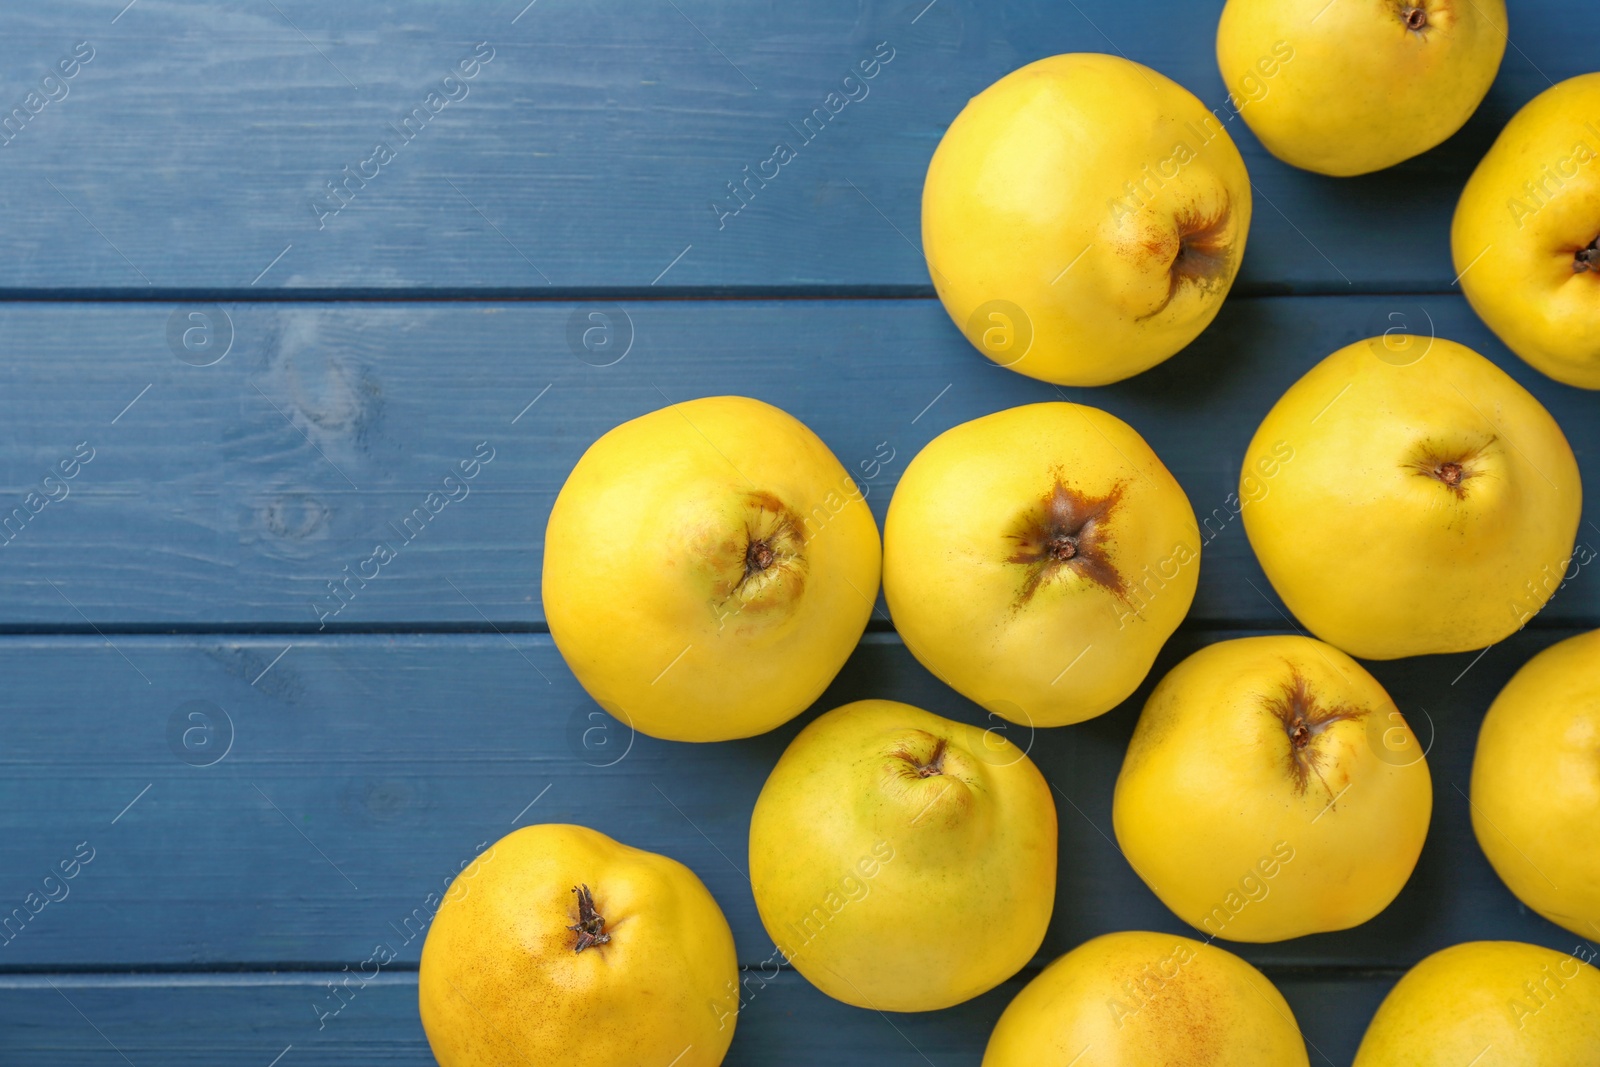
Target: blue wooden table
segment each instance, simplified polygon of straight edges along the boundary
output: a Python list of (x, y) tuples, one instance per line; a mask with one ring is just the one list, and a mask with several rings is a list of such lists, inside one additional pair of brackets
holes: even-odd
[[(1535, 393), (1563, 424), (1589, 480), (1600, 485), (1597, 397), (1542, 379), (1489, 335), (1454, 288), (1447, 225), (1462, 183), (1505, 120), (1541, 89), (1593, 67), (1600, 12), (1575, 0), (1519, 0), (1500, 79), (1468, 127), (1437, 150), (1374, 177), (1334, 181), (1285, 168), (1232, 122), (1256, 188), (1255, 224), (1239, 283), (1213, 326), (1188, 350), (1140, 378), (1098, 390), (1060, 390), (987, 365), (960, 336), (934, 298), (918, 246), (920, 181), (940, 134), (970, 96), (1017, 65), (1060, 51), (1116, 51), (1170, 74), (1214, 107), (1225, 101), (1212, 50), (1219, 2), (855, 0), (729, 4), (684, 0), (358, 3), (65, 1), (0, 14), (0, 428), (0, 917), (20, 913), (0, 944), (0, 1063), (10, 1065), (431, 1064), (415, 1008), (417, 963), (431, 898), (482, 844), (530, 821), (576, 821), (690, 864), (723, 905), (746, 964), (771, 956), (743, 870), (749, 810), (783, 746), (817, 712), (860, 697), (893, 697), (978, 723), (982, 717), (910, 658), (883, 612), (818, 708), (767, 737), (699, 747), (631, 736), (588, 701), (550, 644), (539, 594), (542, 531), (554, 494), (585, 445), (614, 424), (674, 400), (733, 391), (778, 404), (813, 427), (849, 467), (889, 454), (865, 487), (879, 522), (905, 462), (946, 427), (1007, 406), (1065, 396), (1109, 409), (1138, 428), (1173, 470), (1210, 530), (1195, 608), (1136, 697), (1103, 718), (1032, 737), (1032, 756), (1063, 798), (1056, 915), (1038, 960), (999, 990), (944, 1013), (887, 1017), (830, 1002), (791, 971), (749, 986), (729, 1064), (975, 1065), (999, 1011), (1039, 966), (1094, 934), (1133, 927), (1187, 933), (1135, 877), (1109, 839), (1111, 786), (1152, 680), (1206, 642), (1292, 626), (1252, 558), (1231, 496), (1247, 438), (1281, 391), (1329, 351), (1400, 322), (1476, 347)], [(1600, 578), (1583, 566), (1528, 628), (1485, 652), (1372, 665), (1430, 748), (1435, 817), (1417, 873), (1390, 909), (1357, 930), (1235, 950), (1268, 973), (1292, 1004), (1318, 1064), (1348, 1064), (1371, 1013), (1402, 970), (1433, 950), (1467, 938), (1514, 938), (1570, 950), (1573, 938), (1519, 906), (1475, 846), (1464, 795), (1478, 722), (1496, 691), (1537, 650), (1600, 621)], [(435, 505), (445, 476), (476, 455), (483, 463), (468, 495)], [(824, 104), (863, 59), (880, 69), (836, 114)], [(346, 583), (380, 540), (401, 546), (376, 579)], [(744, 184), (781, 140), (796, 150), (775, 178)], [(70, 882), (44, 882), (57, 863), (89, 855)], [(1600, 551), (1600, 525), (1583, 522), (1580, 559)]]

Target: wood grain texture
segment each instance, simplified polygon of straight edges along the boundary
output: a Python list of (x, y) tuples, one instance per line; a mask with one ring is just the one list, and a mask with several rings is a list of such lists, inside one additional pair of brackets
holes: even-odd
[[(705, 881), (730, 919), (742, 963), (761, 964), (774, 950), (757, 917), (745, 873), (749, 815), (766, 776), (789, 740), (814, 714), (858, 698), (894, 697), (1008, 736), (1027, 749), (1055, 791), (1061, 837), (1058, 897), (1040, 963), (1097, 934), (1122, 929), (1185, 930), (1129, 869), (1110, 836), (1112, 789), (1126, 744), (1149, 689), (1180, 657), (1235, 632), (1183, 630), (1173, 638), (1141, 691), (1114, 712), (1079, 726), (1031, 731), (986, 718), (915, 663), (894, 634), (869, 634), (814, 710), (770, 734), (743, 741), (702, 745), (654, 741), (595, 711), (544, 635), (348, 635), (290, 639), (175, 637), (10, 637), (0, 641), (0, 672), (12, 691), (0, 783), (0, 914), (9, 914), (82, 841), (94, 850), (60, 902), (46, 905), (0, 946), (0, 968), (288, 967), (357, 965), (384, 939), (407, 965), (418, 960), (428, 900), (485, 845), (527, 822), (577, 822), (687, 863)], [(1269, 945), (1231, 945), (1252, 963), (1282, 967), (1397, 968), (1460, 939), (1497, 936), (1571, 948), (1572, 937), (1521, 908), (1492, 872), (1473, 838), (1465, 795), (1478, 723), (1496, 691), (1527, 658), (1568, 631), (1526, 631), (1486, 653), (1401, 660), (1372, 668), (1429, 748), (1436, 811), (1420, 865), (1394, 905), (1361, 928)]]
[[(268, 975), (83, 975), (0, 977), (0, 1030), (9, 1035), (0, 1052), (3, 1067), (116, 1067), (244, 1065), (266, 1067), (276, 1054), (284, 1057), (273, 1066), (310, 1065), (380, 1067), (434, 1067), (416, 1013), (416, 973), (388, 970), (350, 997), (345, 1008), (319, 1028), (319, 1006), (327, 1003), (326, 983), (343, 974), (291, 973)], [(1024, 982), (1017, 978), (979, 998), (943, 1012), (879, 1015), (830, 1001), (793, 972), (786, 972), (749, 993), (725, 1067), (813, 1067), (820, 1063), (872, 1064), (877, 1067), (977, 1067), (992, 1025)], [(1349, 1063), (1362, 1033), (1347, 1020), (1369, 1017), (1397, 976), (1360, 973), (1338, 981), (1297, 973), (1272, 973), (1313, 1050), (1310, 1061), (1317, 1067)]]
[[(606, 289), (835, 290), (845, 287), (931, 291), (918, 245), (921, 179), (936, 143), (965, 101), (1008, 71), (1046, 55), (1074, 51), (1119, 52), (1168, 74), (1229, 115), (1212, 48), (1220, 3), (1127, 4), (1114, 1), (832, 0), (811, 3), (599, 5), (560, 0), (458, 6), (441, 2), (134, 5), (115, 19), (123, 0), (75, 0), (8, 11), (0, 41), (0, 110), (20, 106), (77, 42), (88, 42), (94, 57), (0, 148), (0, 198), (10, 254), (0, 260), (0, 291), (290, 290), (593, 291)], [(1252, 291), (1446, 290), (1454, 278), (1446, 243), (1449, 217), (1466, 175), (1510, 114), (1538, 92), (1593, 65), (1578, 43), (1600, 30), (1600, 12), (1565, 0), (1525, 0), (1512, 6), (1512, 43), (1495, 87), (1463, 132), (1436, 150), (1379, 175), (1340, 181), (1297, 172), (1268, 157), (1237, 117), (1228, 124), (1251, 169), (1258, 203), (1241, 285)], [(729, 183), (742, 183), (782, 140), (798, 153), (733, 216)], [(832, 115), (828, 96), (885, 41), (893, 59)], [(470, 79), (442, 83), (483, 41), (494, 54)], [(410, 132), (398, 128), (433, 92), (438, 102)], [(380, 142), (394, 158), (373, 163)]]
[[(487, 302), (194, 305), (0, 304), (0, 330), (11, 358), (0, 369), (0, 519), (21, 507), (50, 470), (86, 441), (95, 457), (64, 485), (69, 494), (0, 535), (0, 625), (55, 628), (222, 627), (541, 627), (541, 538), (555, 494), (584, 448), (613, 425), (671, 402), (732, 391), (786, 408), (813, 428), (863, 484), (880, 525), (900, 472), (928, 440), (955, 424), (1013, 405), (1067, 397), (1108, 409), (1140, 430), (1178, 478), (1206, 529), (1194, 620), (1210, 624), (1285, 621), (1244, 537), (1236, 494), (1243, 451), (1260, 420), (1285, 389), (1331, 350), (1400, 323), (1477, 347), (1535, 393), (1564, 427), (1591, 482), (1600, 445), (1592, 395), (1546, 380), (1502, 348), (1458, 297), (1234, 298), (1194, 346), (1152, 371), (1109, 388), (1064, 391), (994, 367), (975, 353), (932, 300), (624, 301), (621, 305)], [(189, 314), (208, 315), (233, 347), (218, 364), (198, 368), (173, 356), (168, 324), (191, 330)], [(1600, 625), (1600, 583), (1580, 571), (1536, 623)], [(588, 315), (608, 316), (627, 355), (611, 366), (569, 338), (591, 327)], [(484, 442), (493, 455), (456, 503), (427, 502)], [(398, 553), (376, 580), (344, 584), (381, 541)], [(1579, 535), (1591, 558), (1600, 548), (1600, 527), (1586, 521)]]
[[(1054, 921), (1031, 969), (987, 995), (943, 1013), (887, 1017), (833, 1003), (789, 970), (748, 997), (728, 1064), (976, 1065), (995, 1018), (1037, 966), (1095, 934), (1131, 927), (1189, 933), (1133, 874), (1111, 840), (1111, 789), (1142, 701), (1165, 670), (1207, 642), (1291, 626), (1249, 550), (1232, 495), (1245, 443), (1280, 393), (1332, 349), (1397, 326), (1479, 349), (1540, 397), (1562, 424), (1592, 482), (1600, 446), (1593, 396), (1540, 378), (1497, 343), (1453, 292), (1447, 225), (1462, 183), (1510, 114), (1551, 83), (1589, 70), (1600, 11), (1560, 0), (1520, 0), (1500, 78), (1467, 128), (1437, 149), (1387, 172), (1347, 181), (1308, 175), (1271, 160), (1238, 117), (1228, 122), (1255, 182), (1254, 226), (1235, 295), (1192, 348), (1137, 379), (1099, 390), (1059, 390), (986, 365), (933, 301), (919, 246), (920, 185), (938, 138), (971, 95), (1031, 59), (1076, 50), (1120, 52), (1164, 72), (1228, 115), (1212, 48), (1220, 1), (1135, 5), (1107, 0), (817, 0), (803, 4), (500, 2), (492, 4), (64, 0), (0, 14), (0, 170), (0, 342), (0, 895), (0, 1065), (431, 1064), (416, 1016), (415, 970), (430, 899), (480, 846), (529, 821), (576, 821), (688, 862), (724, 906), (747, 968), (771, 956), (743, 873), (750, 808), (782, 747), (819, 711), (865, 696), (904, 699), (983, 729), (998, 726), (919, 667), (892, 632), (885, 610), (817, 708), (760, 739), (696, 747), (634, 736), (581, 692), (546, 635), (538, 588), (544, 524), (556, 492), (584, 447), (617, 422), (692, 396), (741, 392), (785, 407), (814, 428), (864, 484), (879, 523), (905, 463), (943, 429), (1008, 406), (1065, 397), (1107, 408), (1146, 435), (1209, 524), (1195, 608), (1138, 694), (1105, 717), (1057, 731), (1009, 729), (1056, 788), (1062, 860)], [(1418, 871), (1390, 909), (1356, 930), (1234, 950), (1269, 971), (1295, 1010), (1316, 1064), (1348, 1064), (1371, 1013), (1404, 966), (1460, 939), (1513, 938), (1570, 950), (1573, 938), (1519, 906), (1476, 847), (1465, 794), (1480, 717), (1515, 668), (1552, 642), (1600, 623), (1600, 580), (1582, 569), (1528, 628), (1485, 652), (1372, 666), (1429, 747), (1435, 815)], [(320, 1028), (331, 982), (383, 941), (399, 958)], [(398, 556), (344, 602), (328, 593), (381, 541)], [(797, 150), (775, 178), (731, 192), (782, 140)], [(477, 460), (469, 495), (434, 510), (446, 476)], [(845, 75), (876, 59), (876, 74), (832, 115)], [(39, 907), (46, 874), (76, 864), (64, 897)], [(1600, 551), (1600, 526), (1585, 520), (1579, 544)]]

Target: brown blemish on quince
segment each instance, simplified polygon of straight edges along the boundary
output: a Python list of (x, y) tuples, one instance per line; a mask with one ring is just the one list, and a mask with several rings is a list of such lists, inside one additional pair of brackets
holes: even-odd
[(1281, 721), (1287, 741), (1287, 767), (1297, 793), (1304, 795), (1310, 776), (1315, 775), (1330, 795), (1335, 795), (1321, 772), (1325, 756), (1318, 744), (1320, 736), (1336, 722), (1358, 720), (1367, 714), (1366, 709), (1345, 705), (1325, 706), (1317, 697), (1304, 677), (1292, 667), (1289, 681), (1283, 684), (1278, 693), (1264, 700), (1264, 708)]
[(931, 753), (926, 760), (907, 750), (902, 750), (893, 754), (895, 758), (905, 761), (913, 767), (918, 778), (927, 778), (943, 774), (943, 763), (948, 744), (944, 738), (937, 738)]
[(1467, 449), (1445, 449), (1428, 442), (1418, 449), (1415, 459), (1403, 465), (1420, 476), (1434, 479), (1458, 499), (1465, 499), (1468, 493), (1468, 483), (1485, 472), (1478, 461), (1496, 438), (1492, 435), (1483, 444)]
[[(1168, 290), (1162, 302), (1151, 311), (1139, 317), (1141, 321), (1155, 316), (1167, 308), (1186, 282), (1204, 291), (1210, 291), (1228, 278), (1232, 251), (1229, 229), (1231, 206), (1226, 200), (1220, 211), (1214, 214), (1203, 214), (1192, 209), (1180, 213), (1175, 220), (1177, 228), (1177, 246), (1168, 270)], [(1152, 255), (1166, 254), (1171, 242), (1162, 242), (1157, 247), (1145, 246)]]
[(908, 826), (935, 825), (954, 827), (968, 820), (975, 810), (974, 791), (975, 781), (960, 749), (953, 747), (948, 739), (921, 729), (909, 729), (898, 734), (882, 751), (884, 759), (881, 785), (886, 795), (906, 805), (911, 816)]
[(1573, 273), (1579, 273), (1593, 272), (1600, 275), (1600, 236), (1598, 236), (1585, 247), (1576, 250), (1573, 255)]
[(1110, 1020), (1118, 1031), (1133, 1025), (1145, 1034), (1158, 1035), (1156, 1047), (1164, 1057), (1159, 1061), (1167, 1067), (1209, 1067), (1224, 1062), (1224, 1029), (1217, 1021), (1233, 994), (1222, 977), (1198, 959), (1198, 947), (1179, 942), (1165, 955), (1136, 967), (1131, 961), (1112, 971), (1112, 995), (1105, 1001)]
[(1101, 586), (1120, 599), (1127, 600), (1127, 581), (1114, 565), (1108, 552), (1112, 537), (1109, 520), (1122, 499), (1125, 483), (1117, 483), (1105, 496), (1095, 497), (1068, 487), (1058, 474), (1052, 490), (1019, 517), (1008, 536), (1017, 546), (1007, 561), (1027, 568), (1016, 602), (1018, 608), (1027, 603), (1042, 585), (1065, 569)]
[(720, 620), (733, 614), (758, 613), (784, 608), (799, 599), (805, 587), (806, 569), (804, 520), (773, 493), (754, 489), (745, 495), (749, 513), (742, 536), (721, 544), (714, 554), (719, 568), (726, 567), (726, 577), (714, 586), (712, 607)]
[(1430, 26), (1427, 9), (1419, 4), (1406, 4), (1401, 8), (1400, 15), (1402, 21), (1407, 29), (1415, 33), (1420, 33)]

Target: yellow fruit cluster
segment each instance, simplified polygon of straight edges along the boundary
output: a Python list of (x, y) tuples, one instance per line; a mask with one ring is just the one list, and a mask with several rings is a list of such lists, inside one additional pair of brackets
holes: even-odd
[[(712, 742), (769, 732), (820, 700), (862, 637), (881, 589), (904, 645), (935, 677), (988, 712), (982, 728), (888, 700), (861, 700), (822, 714), (797, 734), (772, 770), (750, 816), (748, 871), (755, 903), (781, 959), (834, 999), (874, 1011), (937, 1011), (994, 989), (1034, 958), (1053, 915), (1058, 867), (1055, 792), (1014, 738), (1099, 716), (1135, 695), (1192, 604), (1209, 535), (1174, 477), (1133, 426), (1096, 407), (1059, 401), (1012, 408), (952, 428), (927, 445), (899, 479), (881, 538), (861, 488), (816, 434), (779, 408), (727, 395), (673, 404), (618, 426), (589, 447), (556, 498), (544, 540), (543, 599), (554, 643), (594, 701), (634, 729), (669, 740)], [(1335, 351), (1294, 384), (1265, 416), (1242, 459), (1238, 510), (1263, 573), (1307, 634), (1215, 640), (1181, 661), (1152, 689), (1128, 746), (1112, 801), (1115, 840), (1138, 878), (1204, 940), (1132, 930), (1091, 939), (1054, 962), (1016, 996), (991, 1034), (985, 1065), (1302, 1065), (1309, 1056), (1288, 1004), (1262, 973), (1211, 941), (1270, 942), (1354, 927), (1384, 910), (1411, 877), (1429, 828), (1434, 796), (1424, 748), (1382, 685), (1357, 661), (1483, 649), (1516, 631), (1545, 604), (1572, 558), (1582, 502), (1578, 464), (1560, 428), (1535, 398), (1486, 358), (1451, 340), (1388, 333)], [(930, 161), (922, 205), (924, 246), (934, 287), (956, 326), (995, 363), (1056, 384), (1103, 385), (1145, 370), (1185, 347), (1215, 318), (1245, 254), (1253, 186), (1222, 118), (1162, 74), (1115, 56), (1041, 58), (987, 88), (956, 117)], [(440, 907), (421, 960), (421, 1018), (443, 1067), (512, 1062), (612, 1065), (721, 1063), (749, 989), (719, 905), (686, 867), (579, 826), (523, 828), (495, 845)], [(1365, 174), (1423, 152), (1459, 130), (1488, 90), (1507, 44), (1504, 1), (1228, 0), (1216, 50), (1233, 109), (1280, 160), (1329, 175)], [(1467, 299), (1510, 348), (1559, 381), (1600, 389), (1600, 74), (1556, 85), (1509, 123), (1464, 190), (1451, 240)], [(1586, 939), (1600, 932), (1600, 631), (1555, 644), (1522, 668), (1485, 717), (1471, 785), (1473, 826), (1493, 866), (1527, 906)], [(1600, 1064), (1600, 978), (1587, 951), (1476, 941), (1434, 953), (1401, 980), (1376, 1014), (1356, 1060), (1361, 1067), (1494, 1063)]]

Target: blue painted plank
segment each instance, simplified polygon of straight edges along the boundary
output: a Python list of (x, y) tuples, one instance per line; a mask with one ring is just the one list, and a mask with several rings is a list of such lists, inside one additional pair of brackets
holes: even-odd
[[(863, 482), (880, 524), (901, 470), (927, 441), (952, 425), (1011, 405), (1069, 397), (1109, 409), (1141, 431), (1171, 468), (1208, 525), (1194, 619), (1212, 624), (1283, 621), (1237, 520), (1237, 468), (1252, 431), (1283, 390), (1330, 350), (1403, 321), (1477, 347), (1539, 396), (1563, 425), (1593, 486), (1600, 441), (1592, 395), (1545, 380), (1503, 349), (1458, 297), (1233, 299), (1196, 345), (1155, 370), (1109, 388), (1061, 391), (990, 365), (973, 351), (932, 300), (727, 301), (342, 303), (198, 305), (0, 304), (0, 331), (9, 357), (0, 368), (0, 517), (14, 516), (0, 539), (0, 626), (61, 627), (273, 627), (542, 626), (539, 579), (543, 529), (553, 497), (585, 446), (617, 423), (676, 400), (733, 391), (769, 400), (809, 423)], [(1538, 624), (1600, 624), (1600, 583), (1583, 578), (1560, 593)], [(605, 314), (632, 348), (613, 366), (569, 338)], [(203, 363), (216, 349), (188, 352), (181, 339), (209, 314), (233, 347), (215, 366), (191, 366), (172, 351)], [(494, 458), (432, 519), (425, 501), (479, 452)], [(343, 584), (382, 541), (398, 553), (375, 580)], [(69, 482), (42, 481), (82, 445), (94, 454)], [(1586, 522), (1580, 535), (1590, 551), (1600, 550), (1600, 527)]]
[[(328, 973), (260, 975), (34, 975), (0, 980), (1, 1065), (79, 1067), (239, 1065), (265, 1067), (278, 1054), (280, 1067), (434, 1067), (417, 1017), (415, 972), (385, 972), (359, 991), (319, 1031), (316, 1005), (326, 1004)], [(818, 1062), (886, 1067), (977, 1067), (994, 1022), (1024, 982), (1018, 978), (971, 1002), (936, 1013), (881, 1015), (831, 1001), (791, 971), (759, 987), (754, 983), (738, 1022), (725, 1067), (814, 1067)], [(1388, 974), (1359, 975), (1341, 981), (1275, 971), (1269, 974), (1283, 993), (1313, 1051), (1310, 1061), (1320, 1067), (1349, 1065), (1366, 1022), (1396, 977)]]
[[(614, 9), (554, 0), (462, 6), (442, 2), (250, 5), (73, 0), (7, 8), (0, 20), (0, 112), (21, 106), (80, 41), (92, 56), (68, 81), (47, 83), (36, 112), (2, 138), (0, 198), (10, 254), (0, 261), (0, 292), (220, 289), (514, 290), (891, 288), (931, 291), (917, 244), (921, 179), (937, 140), (968, 98), (1010, 70), (1050, 53), (1118, 51), (1168, 74), (1229, 116), (1212, 49), (1220, 3), (1022, 0), (997, 7), (978, 0), (827, 0), (801, 5), (640, 4)], [(1542, 88), (1594, 66), (1581, 43), (1600, 31), (1600, 11), (1561, 0), (1524, 0), (1512, 7), (1512, 43), (1499, 78), (1479, 114), (1447, 145), (1383, 174), (1341, 182), (1297, 172), (1269, 158), (1237, 117), (1228, 123), (1248, 162), (1260, 199), (1241, 285), (1257, 291), (1447, 289), (1453, 278), (1447, 243), (1448, 216), (1471, 168), (1508, 116)], [(813, 135), (801, 124), (877, 54), (893, 56)], [(798, 153), (769, 183), (751, 182), (748, 206), (731, 194), (783, 141)]]
[[(10, 686), (0, 758), (0, 915), (22, 906), (52, 869), (90, 849), (63, 899), (46, 905), (0, 943), (0, 969), (323, 966), (357, 965), (384, 939), (404, 964), (416, 963), (432, 895), (485, 844), (530, 821), (575, 821), (687, 863), (703, 878), (729, 917), (742, 962), (758, 965), (774, 951), (758, 920), (745, 871), (749, 814), (767, 774), (796, 731), (822, 710), (868, 696), (900, 699), (981, 727), (994, 725), (916, 664), (893, 634), (869, 634), (816, 708), (769, 735), (737, 742), (694, 746), (634, 736), (599, 712), (576, 685), (545, 635), (234, 637), (9, 637), (0, 639), (0, 674)], [(1520, 664), (1570, 630), (1526, 631), (1487, 652), (1379, 663), (1373, 670), (1428, 745), (1435, 792), (1435, 819), (1417, 872), (1391, 908), (1358, 929), (1237, 950), (1257, 964), (1285, 967), (1397, 967), (1463, 938), (1504, 937), (1570, 948), (1571, 936), (1522, 909), (1496, 878), (1473, 838), (1465, 794), (1478, 723), (1494, 695)], [(1110, 839), (1112, 787), (1138, 712), (1155, 681), (1181, 657), (1233, 631), (1179, 630), (1140, 692), (1112, 713), (1075, 727), (1011, 732), (1055, 787), (1061, 832), (1058, 898), (1040, 962), (1100, 933), (1126, 928), (1185, 931), (1130, 870)]]
[[(583, 445), (617, 421), (692, 394), (743, 391), (793, 409), (853, 465), (888, 440), (898, 457), (869, 487), (879, 519), (905, 460), (942, 428), (997, 408), (1059, 394), (979, 363), (933, 301), (651, 302), (628, 299), (629, 358), (609, 368), (568, 341), (593, 304), (229, 304), (230, 351), (182, 346), (192, 304), (0, 306), (0, 484), (18, 507), (30, 491), (62, 497), (21, 520), (0, 561), (0, 626), (86, 634), (0, 638), (0, 668), (11, 683), (0, 774), (0, 911), (23, 902), (47, 869), (93, 850), (70, 889), (0, 947), (0, 980), (0, 1063), (428, 1063), (414, 1014), (415, 910), (480, 843), (531, 817), (580, 820), (691, 862), (723, 902), (748, 962), (770, 950), (739, 871), (750, 805), (778, 751), (811, 714), (768, 737), (720, 746), (674, 746), (605, 727), (542, 635), (88, 636), (94, 626), (315, 628), (317, 598), (484, 441), (495, 451), (471, 493), (406, 542), (397, 568), (329, 619), (336, 628), (539, 628), (539, 537), (553, 493)], [(0, 151), (9, 239), (0, 295), (390, 294), (927, 293), (916, 228), (921, 175), (938, 136), (968, 95), (1038, 55), (1081, 49), (1124, 50), (1222, 103), (1210, 46), (1217, 5), (1047, 4), (828, 2), (770, 12), (688, 3), (605, 13), (552, 0), (465, 11), (452, 5), (130, 6), (111, 0), (0, 14), (0, 91), (18, 104), (79, 41), (80, 70)], [(1281, 620), (1227, 503), (1243, 442), (1277, 394), (1331, 348), (1392, 325), (1391, 311), (1485, 350), (1551, 406), (1592, 474), (1597, 431), (1587, 396), (1543, 381), (1505, 353), (1456, 299), (1235, 300), (1192, 351), (1132, 383), (1068, 395), (1107, 407), (1143, 430), (1220, 533), (1209, 543), (1193, 620), (1158, 662), (1157, 674), (1204, 642)], [(1463, 937), (1513, 937), (1568, 948), (1568, 936), (1516, 905), (1476, 850), (1462, 795), (1481, 711), (1526, 656), (1600, 616), (1600, 586), (1580, 575), (1534, 628), (1484, 654), (1381, 664), (1375, 671), (1433, 744), (1436, 818), (1417, 876), (1391, 909), (1359, 930), (1241, 952), (1273, 970), (1322, 1060), (1344, 1064), (1396, 968)], [(1388, 173), (1343, 183), (1297, 173), (1270, 160), (1234, 120), (1260, 199), (1240, 293), (1446, 290), (1448, 212), (1472, 164), (1517, 105), (1589, 62), (1571, 46), (1600, 16), (1545, 0), (1517, 7), (1506, 68), (1480, 114), (1447, 145)], [(1130, 703), (1093, 723), (1032, 738), (1032, 753), (1063, 795), (1061, 895), (1041, 961), (1109, 928), (1179, 929), (1108, 843), (1110, 786), (1147, 685)], [(951, 1012), (888, 1021), (839, 1006), (787, 973), (751, 1002), (729, 1063), (972, 1063), (1016, 982)], [(734, 216), (724, 184), (758, 161), (882, 40), (894, 50), (869, 89)], [(883, 632), (870, 635), (819, 707), (887, 694), (981, 723)], [(310, 1003), (326, 974), (263, 975), (273, 965), (337, 969), (392, 936), (403, 960), (322, 1032)], [(457, 98), (394, 138), (395, 158), (335, 202), (317, 196), (436, 88)], [(141, 967), (209, 970), (154, 977), (59, 972)], [(442, 85), (446, 70), (476, 57), (474, 76)], [(196, 709), (224, 728), (189, 738)], [(64, 494), (43, 476), (78, 467)]]

